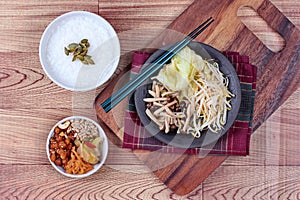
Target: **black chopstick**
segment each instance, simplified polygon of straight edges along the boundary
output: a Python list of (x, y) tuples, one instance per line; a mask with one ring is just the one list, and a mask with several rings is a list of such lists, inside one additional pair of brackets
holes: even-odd
[(147, 66), (136, 78), (132, 80), (115, 93), (110, 97), (105, 100), (101, 105), (105, 112), (108, 112), (121, 101), (132, 92), (147, 79), (176, 54), (189, 43), (194, 39), (208, 27), (214, 20), (211, 16), (210, 18), (200, 25), (187, 36), (179, 42), (174, 46), (169, 49), (158, 58), (152, 63)]
[[(208, 26), (213, 20), (211, 16), (210, 18), (200, 25), (195, 29), (187, 36), (182, 40), (175, 46), (171, 47), (172, 48), (168, 50), (153, 62), (151, 65), (147, 66), (145, 70), (141, 72), (138, 76), (122, 88), (117, 92), (110, 97), (101, 104), (102, 107), (104, 108), (108, 106), (111, 102), (112, 98), (116, 98), (118, 97), (116, 96), (121, 94), (121, 90), (126, 90), (134, 84), (134, 82), (138, 80), (139, 78), (152, 71), (152, 67), (157, 63), (159, 63), (164, 59), (169, 57), (166, 57), (173, 53), (174, 49), (175, 49), (179, 46), (186, 41), (192, 39), (190, 38), (195, 39), (193, 37), (200, 29), (204, 27), (203, 31), (206, 28), (205, 25)], [(153, 74), (155, 72), (154, 70)]]

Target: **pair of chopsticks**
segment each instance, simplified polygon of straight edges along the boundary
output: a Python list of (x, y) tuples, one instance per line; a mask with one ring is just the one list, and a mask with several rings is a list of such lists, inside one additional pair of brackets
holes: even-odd
[(205, 22), (201, 24), (187, 36), (179, 42), (174, 46), (169, 49), (159, 57), (152, 63), (147, 66), (143, 71), (132, 80), (126, 84), (110, 97), (105, 100), (101, 105), (105, 112), (108, 112), (127, 96), (131, 93), (138, 87), (153, 74), (158, 70), (175, 55), (187, 45), (201, 33), (215, 20), (211, 16), (210, 18), (205, 21)]

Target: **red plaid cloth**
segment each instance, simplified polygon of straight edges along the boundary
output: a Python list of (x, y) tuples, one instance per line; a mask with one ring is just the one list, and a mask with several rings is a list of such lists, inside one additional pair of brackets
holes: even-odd
[[(252, 121), (254, 101), (256, 85), (256, 78), (257, 68), (249, 63), (249, 57), (240, 55), (236, 52), (224, 52), (223, 54), (227, 57), (234, 66), (240, 80), (242, 97), (241, 106), (237, 117), (233, 125), (224, 136), (221, 137), (212, 147), (208, 147), (184, 149), (177, 148), (163, 143), (154, 138), (143, 126), (140, 121), (135, 109), (133, 97), (130, 97), (125, 117), (123, 144), (123, 148), (153, 150), (157, 150), (170, 153), (178, 153), (182, 152), (190, 154), (208, 153), (211, 154), (238, 155), (244, 156), (249, 154), (250, 137), (252, 132)], [(139, 71), (144, 62), (149, 58), (150, 54), (139, 52), (134, 52), (131, 71), (132, 76), (135, 76)]]

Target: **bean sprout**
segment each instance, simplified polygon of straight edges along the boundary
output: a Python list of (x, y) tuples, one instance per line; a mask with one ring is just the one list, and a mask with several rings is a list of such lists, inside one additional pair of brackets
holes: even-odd
[(216, 133), (220, 131), (226, 123), (227, 113), (231, 108), (230, 99), (235, 96), (228, 90), (229, 79), (223, 75), (219, 68), (218, 63), (212, 60), (208, 61), (203, 59), (192, 50), (187, 47), (172, 58), (170, 63), (164, 66), (156, 77), (153, 77), (154, 81), (152, 87), (149, 93), (152, 97), (143, 99), (147, 104), (147, 115), (163, 130), (167, 133), (172, 130), (177, 130), (177, 133), (183, 133), (190, 134), (197, 138), (201, 137), (201, 132), (208, 129)]

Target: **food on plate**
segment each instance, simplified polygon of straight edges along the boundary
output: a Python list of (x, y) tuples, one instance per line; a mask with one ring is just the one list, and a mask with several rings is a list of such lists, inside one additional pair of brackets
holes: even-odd
[(79, 42), (81, 43), (72, 43), (70, 44), (66, 47), (64, 47), (64, 51), (67, 56), (69, 56), (71, 52), (73, 55), (72, 62), (76, 61), (77, 59), (81, 61), (83, 64), (87, 65), (92, 64), (90, 65), (94, 65), (95, 63), (89, 54), (88, 56), (87, 54), (89, 46), (90, 48), (90, 44), (88, 40), (88, 39), (83, 39)]
[(83, 174), (87, 172), (88, 171), (92, 170), (93, 168), (92, 164), (86, 162), (82, 160), (82, 159), (78, 154), (76, 151), (74, 146), (73, 145), (71, 152), (71, 158), (68, 162), (65, 167), (66, 172), (70, 174)]
[(89, 140), (85, 140), (81, 141), (77, 138), (75, 141), (75, 144), (77, 148), (77, 152), (80, 154), (84, 161), (89, 162), (87, 163), (95, 164), (99, 162), (101, 158), (101, 145), (103, 141), (102, 138), (98, 137), (93, 138), (95, 139)]
[(230, 100), (235, 95), (230, 92), (228, 88), (229, 83), (229, 79), (222, 74), (216, 61), (212, 60), (205, 60), (187, 46), (171, 59), (170, 63), (166, 64), (153, 79), (152, 88), (148, 91), (151, 97), (143, 99), (147, 103), (146, 113), (151, 120), (159, 126), (160, 130), (164, 130), (167, 134), (170, 131), (176, 131), (176, 133), (185, 133), (190, 134), (197, 138), (201, 137), (201, 132), (208, 129), (216, 133), (220, 131), (226, 123), (227, 113), (231, 108)]
[(87, 120), (83, 119), (71, 119), (57, 125), (54, 129), (53, 135), (50, 139), (49, 147), (50, 159), (55, 165), (60, 166), (68, 173), (75, 174), (81, 174), (85, 173), (93, 168), (93, 166), (101, 161), (102, 149), (103, 138), (99, 136), (98, 128), (91, 122)]

